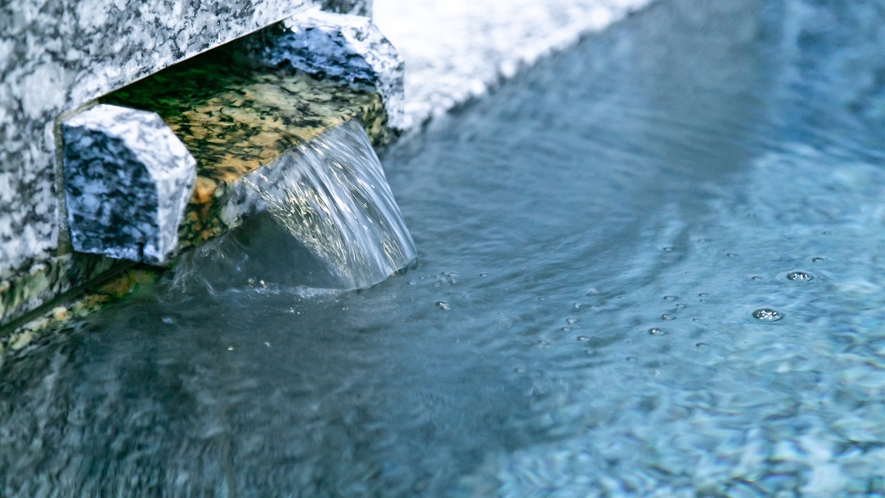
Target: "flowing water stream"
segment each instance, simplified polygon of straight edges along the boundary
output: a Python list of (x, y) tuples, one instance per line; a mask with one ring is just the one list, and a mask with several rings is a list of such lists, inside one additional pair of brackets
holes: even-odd
[(313, 140), (289, 152), (270, 165), (245, 178), (243, 187), (257, 195), (256, 210), (263, 212), (247, 229), (229, 234), (185, 255), (171, 274), (178, 291), (185, 291), (196, 282), (213, 293), (237, 289), (256, 281), (268, 281), (287, 292), (310, 294), (366, 288), (381, 282), (394, 273), (407, 267), (418, 256), (415, 247), (366, 132), (356, 122), (347, 122), (322, 134)]
[(744, 0), (740, 1), (666, 0), (530, 70), (492, 95), (438, 122), (382, 155), (388, 179), (419, 252), (416, 264), (379, 284), (359, 291), (328, 290), (341, 285), (322, 252), (297, 242), (270, 211), (186, 263), (197, 271), (170, 273), (157, 286), (91, 317), (83, 326), (27, 347), (0, 367), (0, 495), (9, 496), (883, 496), (885, 460), (885, 8), (880, 1)]
[(416, 258), (417, 252), (388, 185), (381, 165), (366, 133), (356, 122), (351, 121), (331, 130), (284, 156), (274, 168), (265, 168), (277, 174), (260, 174), (250, 183), (265, 203), (271, 216), (302, 245), (327, 266), (331, 274), (339, 280), (336, 288), (349, 290), (369, 287), (382, 281), (395, 272), (404, 268)]

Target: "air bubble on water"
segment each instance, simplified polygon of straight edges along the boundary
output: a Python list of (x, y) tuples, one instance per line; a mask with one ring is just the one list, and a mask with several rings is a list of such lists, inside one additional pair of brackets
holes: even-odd
[(783, 314), (782, 314), (776, 310), (765, 308), (759, 309), (753, 312), (753, 317), (758, 320), (763, 321), (777, 321), (783, 319)]
[(586, 295), (588, 296), (597, 295), (599, 294), (599, 291), (595, 288), (590, 288)]
[(682, 309), (686, 307), (686, 305), (681, 303), (677, 303), (675, 306), (675, 309), (678, 310)]
[(162, 322), (168, 325), (170, 325), (174, 323), (174, 320), (170, 317), (163, 317), (162, 320)]
[(229, 348), (228, 346), (228, 351), (233, 351), (234, 349), (234, 347), (230, 346)]
[(660, 317), (664, 320), (674, 320), (676, 317), (672, 315), (668, 314), (664, 314)]
[(269, 342), (264, 342), (264, 344), (266, 347), (270, 347), (271, 346)]
[(585, 342), (589, 339), (587, 338), (589, 337), (581, 335), (576, 337), (576, 340), (580, 342)]
[(663, 330), (659, 328), (651, 328), (647, 331), (650, 335), (661, 336), (666, 335), (666, 331)]
[(566, 324), (567, 322), (570, 326), (571, 325), (577, 322), (577, 319), (575, 318), (571, 318), (571, 317), (566, 319)]
[(811, 280), (815, 277), (807, 272), (801, 271), (794, 271), (787, 274), (786, 278), (792, 281), (806, 281)]
[(676, 296), (671, 295), (667, 295), (662, 298), (665, 300), (675, 300), (676, 298)]
[(448, 303), (444, 301), (440, 301), (435, 304), (441, 309), (444, 310), (450, 310), (450, 307)]

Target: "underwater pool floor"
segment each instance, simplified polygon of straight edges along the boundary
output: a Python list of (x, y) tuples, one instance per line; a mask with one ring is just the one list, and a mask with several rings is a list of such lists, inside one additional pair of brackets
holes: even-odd
[(171, 272), (155, 286), (103, 311), (72, 331), (36, 342), (0, 366), (0, 495), (7, 496), (810, 496), (885, 495), (885, 10), (880, 2), (741, 1), (719, 2), (676, 0), (659, 3), (553, 58), (382, 154), (388, 179), (420, 253), (415, 267), (365, 291), (311, 291), (312, 273), (323, 271), (264, 217), (232, 236), (220, 259), (194, 273)]

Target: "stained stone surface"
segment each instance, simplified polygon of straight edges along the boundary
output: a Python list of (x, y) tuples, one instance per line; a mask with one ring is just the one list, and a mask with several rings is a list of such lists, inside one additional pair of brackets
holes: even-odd
[[(32, 260), (52, 257), (57, 251), (59, 234), (55, 155), (54, 120), (62, 113), (71, 111), (93, 99), (175, 63), (269, 25), (315, 4), (312, 0), (220, 0), (209, 2), (193, 0), (162, 1), (158, 0), (46, 0), (0, 2), (0, 276), (25, 271)], [(371, 3), (361, 0), (326, 0), (322, 6), (340, 12), (366, 14)]]
[(182, 63), (104, 97), (103, 102), (157, 113), (194, 156), (197, 164), (197, 178), (179, 233), (180, 249), (198, 245), (239, 225), (254, 210), (230, 186), (238, 180), (275, 160), (283, 154), (328, 129), (356, 119), (366, 130), (376, 146), (388, 141), (386, 112), (380, 96), (373, 86), (365, 84), (348, 85), (329, 79), (319, 79), (287, 67), (276, 68), (256, 67), (242, 59), (242, 54), (253, 42), (245, 39), (241, 45), (213, 53), (211, 60), (202, 59)]
[(66, 204), (72, 244), (76, 251), (105, 255), (112, 258), (157, 264), (165, 263), (178, 247), (178, 227), (193, 189), (196, 173), (196, 162), (185, 146), (171, 131), (157, 114), (118, 106), (100, 104), (62, 123), (63, 147), (63, 167)]
[(62, 294), (97, 278), (114, 269), (118, 262), (98, 255), (69, 253), (63, 255), (45, 258), (36, 261), (23, 272), (0, 281), (0, 325), (5, 325), (27, 313), (36, 309)]
[[(90, 284), (84, 293), (78, 294), (67, 299), (56, 300), (53, 307), (46, 309), (16, 324), (10, 324), (11, 332), (0, 335), (0, 366), (5, 361), (5, 353), (22, 350), (35, 342), (46, 339), (50, 335), (69, 332), (71, 324), (76, 326), (84, 317), (108, 304), (122, 299), (155, 282), (160, 274), (157, 269), (149, 267), (134, 269), (125, 269), (107, 275), (107, 267), (101, 271), (108, 277), (105, 281), (95, 282), (94, 275), (89, 280)], [(58, 259), (71, 259), (69, 255)], [(5, 319), (4, 325), (10, 323)]]
[(403, 88), (404, 64), (396, 49), (367, 17), (336, 14), (311, 9), (288, 18), (273, 29), (265, 30), (260, 38), (256, 38), (258, 59), (265, 64), (275, 67), (286, 66), (311, 74), (345, 80), (351, 83), (364, 83), (374, 86), (382, 96), (387, 112), (390, 126), (402, 130)]

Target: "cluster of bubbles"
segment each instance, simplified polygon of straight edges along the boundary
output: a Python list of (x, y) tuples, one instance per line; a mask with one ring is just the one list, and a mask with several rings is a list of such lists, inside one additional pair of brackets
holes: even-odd
[(761, 321), (777, 321), (783, 319), (783, 314), (773, 309), (766, 308), (762, 308), (757, 310), (753, 312), (753, 317)]

